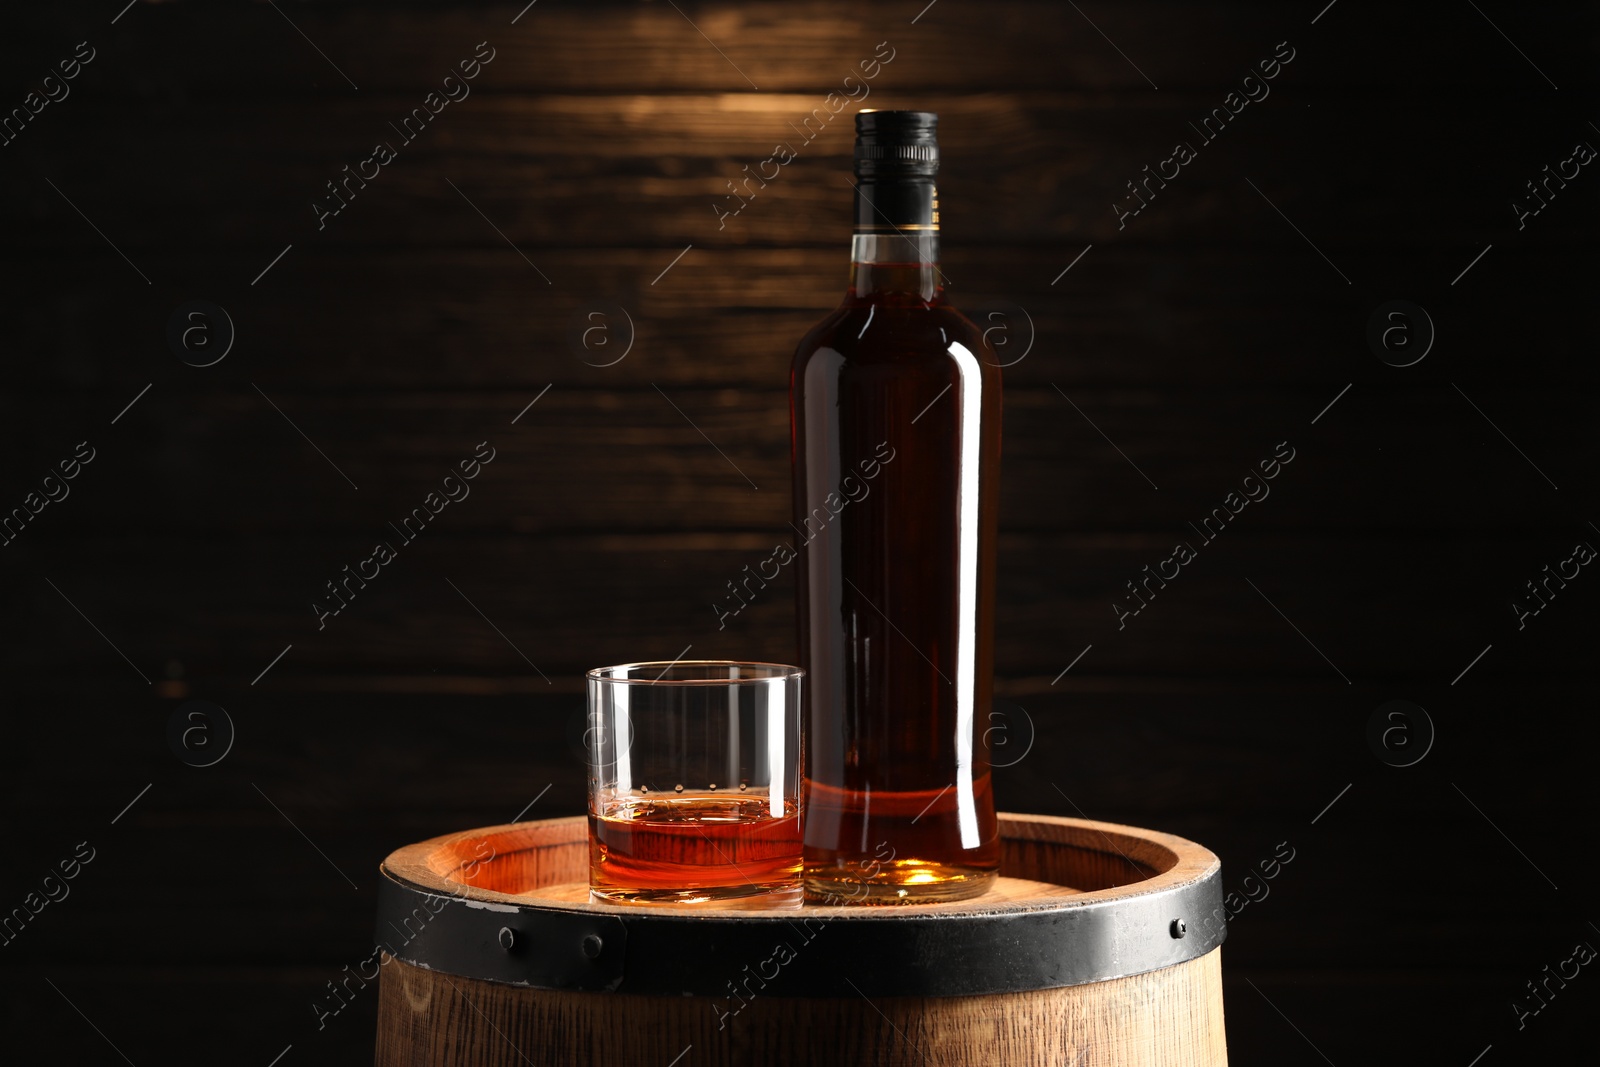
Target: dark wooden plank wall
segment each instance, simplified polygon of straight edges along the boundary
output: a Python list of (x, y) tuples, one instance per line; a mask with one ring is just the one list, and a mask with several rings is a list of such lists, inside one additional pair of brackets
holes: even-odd
[[(96, 458), (0, 555), (7, 667), (3, 909), (16, 907), (82, 839), (98, 851), (79, 879), (3, 947), (4, 1042), (19, 1049), (49, 1037), (56, 1062), (106, 1062), (109, 1041), (134, 1062), (327, 1063), (370, 1059), (374, 994), (316, 1025), (328, 982), (368, 953), (375, 865), (392, 846), (469, 825), (582, 810), (582, 771), (573, 744), (585, 667), (680, 654), (791, 659), (792, 592), (784, 576), (718, 629), (726, 585), (787, 537), (786, 367), (797, 336), (836, 299), (845, 278), (851, 107), (722, 228), (712, 205), (886, 41), (867, 105), (941, 112), (946, 272), (965, 307), (1005, 312), (1007, 381), (997, 680), (1017, 761), (998, 783), (1005, 807), (1136, 822), (1194, 836), (1224, 856), (1230, 889), (1286, 839), (1298, 858), (1235, 918), (1227, 955), (1231, 1047), (1237, 1064), (1303, 1062), (1523, 1062), (1566, 1055), (1600, 987), (1580, 977), (1519, 1025), (1513, 1002), (1592, 928), (1595, 578), (1578, 577), (1520, 631), (1511, 600), (1595, 530), (1595, 178), (1586, 167), (1520, 230), (1511, 202), (1580, 140), (1597, 145), (1592, 7), (1217, 4), (839, 3), (519, 4), (118, 4), (9, 11), (0, 53), (6, 109), (87, 39), (95, 59), (0, 152), (3, 284), (0, 506), (12, 508), (85, 439)], [(319, 630), (311, 601), (486, 439), (496, 459), (350, 606)], [(1124, 630), (1110, 605), (1283, 440), (1296, 460)], [(1113, 203), (1283, 40), (1296, 54), (1255, 102), (1122, 229)], [(238, 727), (234, 747), (216, 767), (183, 767), (166, 746), (167, 716), (189, 697), (221, 703)], [(1373, 709), (1399, 697), (1428, 708), (1439, 736), (1418, 766), (1384, 767), (1364, 740)], [(216, 367), (185, 367), (166, 344), (168, 316), (190, 298), (225, 306), (238, 340)], [(1388, 367), (1366, 345), (1368, 316), (1391, 298), (1425, 306), (1439, 338), (1417, 366)], [(389, 130), (483, 40), (495, 57), (412, 144)], [(319, 231), (311, 200), (382, 138), (400, 154)], [(589, 311), (618, 306), (631, 316), (633, 347), (614, 366), (572, 344)]]

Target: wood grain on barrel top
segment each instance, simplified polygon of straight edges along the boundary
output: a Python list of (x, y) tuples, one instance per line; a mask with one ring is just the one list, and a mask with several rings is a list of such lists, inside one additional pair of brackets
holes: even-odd
[[(1002, 877), (995, 888), (978, 899), (953, 903), (894, 906), (895, 913), (934, 911), (942, 913), (973, 914), (1057, 906), (1063, 898), (1074, 897), (1084, 904), (1133, 892), (1152, 892), (1198, 881), (1217, 867), (1218, 859), (1205, 848), (1171, 835), (1107, 823), (1052, 816), (1001, 813)], [(598, 910), (613, 913), (638, 913), (638, 908), (589, 903), (586, 895), (588, 851), (586, 818), (573, 817), (482, 828), (448, 835), (398, 849), (384, 864), (393, 875), (435, 892), (457, 895), (470, 888), (472, 897), (502, 902)], [(808, 912), (845, 918), (884, 913), (882, 908), (807, 906)]]
[[(1079, 895), (1085, 891), (1070, 886), (1034, 880), (1001, 876), (987, 893), (968, 901), (936, 903), (916, 906), (922, 909), (941, 911), (969, 906), (1052, 899)], [(587, 880), (538, 886), (511, 894), (530, 903), (588, 904), (590, 891)], [(686, 907), (682, 905), (667, 905), (676, 908)]]

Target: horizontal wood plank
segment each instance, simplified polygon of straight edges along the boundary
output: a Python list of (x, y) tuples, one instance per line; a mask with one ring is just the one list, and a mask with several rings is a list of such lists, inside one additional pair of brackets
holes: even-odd
[[(74, 205), (136, 263), (181, 246), (198, 259), (224, 248), (260, 248), (260, 268), (286, 244), (518, 245), (537, 264), (545, 247), (654, 245), (659, 247), (840, 244), (850, 225), (851, 112), (842, 109), (809, 144), (794, 128), (815, 104), (806, 96), (644, 95), (480, 96), (447, 107), (410, 141), (396, 128), (419, 100), (362, 94), (335, 100), (191, 101), (142, 131), (116, 170), (102, 167), (101, 151), (144, 111), (137, 103), (47, 109), (6, 151), (15, 158), (0, 179), (10, 247), (30, 251), (68, 247), (116, 258)], [(929, 92), (918, 103), (941, 114), (941, 205), (946, 234), (959, 243), (1071, 245), (1118, 240), (1269, 243), (1313, 257), (1305, 236), (1337, 265), (1308, 257), (1331, 285), (1343, 273), (1370, 279), (1389, 247), (1419, 242), (1559, 247), (1590, 243), (1600, 208), (1591, 197), (1563, 196), (1531, 223), (1520, 227), (1512, 202), (1529, 197), (1522, 183), (1561, 162), (1591, 130), (1551, 114), (1528, 119), (1526, 101), (1499, 91), (1425, 96), (1399, 115), (1389, 93), (1316, 90), (1295, 84), (1287, 68), (1276, 92), (1205, 136), (1195, 127), (1222, 101), (1216, 93), (1164, 92), (1130, 102), (1091, 94), (1019, 91), (972, 94)], [(1462, 114), (1503, 131), (1492, 156), (1462, 138)], [(1181, 141), (1196, 154), (1190, 163), (1162, 165)], [(798, 155), (785, 166), (766, 162), (781, 141)], [(382, 142), (396, 154), (387, 165), (363, 164)], [(1337, 197), (1322, 190), (1319, 168), (1341, 176)], [(1426, 188), (1425, 211), (1402, 191)]]
[[(80, 395), (83, 413), (109, 406), (108, 418), (154, 378), (156, 401), (175, 387), (190, 393), (222, 388), (338, 392), (505, 390), (507, 406), (552, 384), (551, 401), (570, 391), (684, 386), (782, 388), (796, 342), (842, 297), (848, 278), (848, 244), (842, 237), (832, 248), (733, 248), (653, 249), (548, 249), (537, 260), (550, 286), (511, 248), (415, 250), (294, 247), (258, 287), (247, 284), (268, 262), (235, 254), (207, 263), (164, 255), (143, 264), (159, 285), (123, 285), (130, 273), (112, 251), (48, 253), (12, 281), (13, 297), (40, 313), (17, 316), (4, 344), (21, 355), (9, 370), (12, 395), (55, 392)], [(1475, 291), (1447, 284), (1474, 251), (1446, 246), (1392, 250), (1383, 257), (1383, 289), (1343, 287), (1310, 248), (1118, 244), (1004, 249), (946, 239), (943, 268), (953, 302), (987, 330), (1008, 387), (1129, 387), (1204, 391), (1269, 383), (1305, 389), (1311, 415), (1352, 379), (1367, 388), (1438, 387), (1500, 379), (1508, 352), (1517, 352), (1517, 380), (1526, 386), (1593, 387), (1600, 368), (1581, 354), (1600, 346), (1600, 323), (1572, 312), (1582, 274), (1572, 253), (1498, 246), (1478, 265), (1489, 282), (1514, 278), (1529, 288), (1513, 317)], [(1427, 309), (1439, 337), (1438, 357), (1399, 371), (1380, 362), (1367, 343), (1367, 323), (1391, 292), (1404, 292)], [(200, 296), (225, 308), (234, 330), (233, 350), (213, 368), (186, 368), (168, 345), (168, 322), (180, 304)], [(1541, 345), (1526, 345), (1527, 321), (1544, 323)]]
[[(614, 538), (599, 530), (559, 538), (461, 537), (430, 530), (408, 545), (379, 525), (367, 536), (264, 538), (234, 534), (175, 540), (164, 552), (147, 541), (71, 538), (27, 558), (2, 584), (21, 628), (4, 649), (8, 669), (37, 677), (86, 671), (135, 695), (173, 663), (189, 673), (246, 683), (271, 668), (268, 687), (308, 676), (465, 674), (519, 679), (525, 688), (575, 691), (580, 672), (603, 663), (675, 658), (691, 644), (696, 657), (793, 660), (791, 574), (781, 573), (763, 587), (755, 576), (785, 537), (781, 530), (713, 543), (687, 538)], [(1432, 536), (1411, 540), (1276, 536), (1231, 529), (1213, 544), (1182, 534), (1002, 537), (999, 553), (996, 670), (1029, 691), (1058, 676), (1092, 643), (1080, 670), (1117, 676), (1298, 678), (1318, 690), (1386, 678), (1450, 680), (1492, 643), (1496, 653), (1480, 670), (1561, 676), (1585, 670), (1582, 593), (1577, 584), (1527, 619), (1511, 606), (1542, 565), (1570, 556), (1571, 545), (1548, 536), (1500, 542), (1458, 537), (1443, 551)], [(386, 535), (398, 556), (365, 585), (340, 586), (341, 611), (326, 587), (357, 567)], [(1144, 584), (1183, 539), (1198, 553), (1166, 586)], [(1412, 635), (1428, 632), (1425, 657)], [(892, 619), (898, 606), (877, 604)]]
[[(1228, 87), (1288, 38), (1303, 56), (1304, 76), (1325, 84), (1376, 83), (1400, 88), (1479, 84), (1486, 71), (1514, 86), (1543, 87), (1470, 10), (1441, 22), (1425, 11), (1386, 12), (1381, 35), (1359, 16), (1285, 17), (1274, 4), (1241, 3), (1206, 9), (1174, 2), (1090, 3), (1077, 13), (1045, 0), (1005, 0), (978, 5), (907, 3), (859, 9), (813, 0), (793, 2), (643, 4), (512, 0), (504, 3), (341, 2), (292, 5), (293, 26), (265, 4), (234, 11), (202, 3), (143, 3), (95, 41), (107, 70), (140, 69), (135, 91), (148, 96), (199, 83), (213, 92), (255, 95), (292, 93), (330, 95), (434, 87), (486, 38), (497, 53), (482, 79), (500, 88), (536, 91), (567, 89), (677, 91), (717, 88), (732, 94), (780, 90), (861, 91), (843, 82), (887, 40), (894, 59), (869, 83), (873, 107), (885, 96), (908, 90), (984, 91), (992, 86), (996, 70), (1022, 86), (1071, 86), (1139, 94), (1197, 85)], [(1582, 83), (1593, 26), (1584, 4), (1568, 2), (1541, 6), (1498, 21), (1515, 40), (1540, 40), (1540, 60), (1563, 85)], [(18, 12), (22, 25), (6, 51), (48, 69), (55, 41), (69, 48), (84, 36), (84, 22), (70, 4)], [(1424, 54), (1412, 46), (1421, 37), (1432, 42)]]
[[(191, 540), (224, 533), (370, 550), (371, 539), (417, 535), (516, 537), (537, 553), (542, 537), (721, 532), (792, 538), (787, 397), (783, 391), (742, 389), (522, 390), (500, 393), (296, 393), (267, 380), (265, 390), (236, 386), (200, 394), (153, 390), (113, 428), (113, 404), (75, 398), (0, 407), (12, 419), (49, 413), (53, 433), (13, 441), (5, 549), (14, 556), (52, 556), (63, 538), (111, 534)], [(1509, 396), (1473, 388), (1496, 415), (1520, 411), (1511, 448), (1458, 390), (1366, 387), (1311, 423), (1341, 390), (1331, 384), (1322, 391), (1014, 387), (1007, 392), (1001, 480), (1002, 529), (1014, 533), (1144, 534), (1198, 540), (1227, 525), (1212, 512), (1232, 506), (1249, 533), (1380, 534), (1393, 531), (1436, 532), (1466, 517), (1480, 530), (1524, 535), (1568, 516), (1540, 472), (1577, 492), (1592, 484), (1593, 472), (1582, 464), (1585, 397), (1546, 390)], [(1373, 483), (1350, 479), (1349, 471), (1382, 471), (1396, 453), (1419, 474), (1414, 479)], [(1464, 500), (1454, 478), (1466, 470), (1492, 482), (1496, 497)], [(58, 476), (85, 440), (95, 457), (66, 482)], [(1229, 493), (1260, 497), (1227, 504)]]

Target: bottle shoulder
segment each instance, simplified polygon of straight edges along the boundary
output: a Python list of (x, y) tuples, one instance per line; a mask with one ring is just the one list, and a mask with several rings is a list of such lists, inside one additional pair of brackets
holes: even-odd
[(951, 350), (958, 345), (977, 356), (984, 345), (982, 330), (952, 305), (943, 303), (932, 306), (905, 306), (848, 299), (810, 329), (797, 346), (795, 357), (796, 367), (820, 351), (827, 350), (842, 356), (846, 361), (877, 364), (912, 362), (931, 358), (950, 359), (958, 354)]

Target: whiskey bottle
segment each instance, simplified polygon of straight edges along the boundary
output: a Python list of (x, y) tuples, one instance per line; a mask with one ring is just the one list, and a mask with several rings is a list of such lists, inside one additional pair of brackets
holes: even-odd
[(983, 893), (997, 877), (1000, 851), (986, 744), (992, 693), (992, 628), (1002, 376), (977, 327), (949, 304), (938, 264), (937, 115), (915, 111), (862, 111), (856, 116), (855, 212), (850, 282), (841, 305), (806, 335), (794, 356), (790, 388), (800, 664), (808, 671), (804, 849), (806, 898), (817, 903), (954, 901)]

